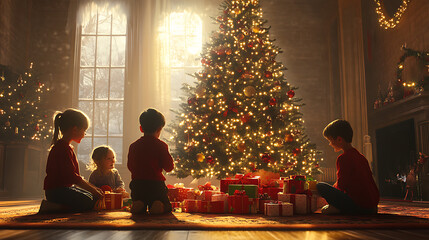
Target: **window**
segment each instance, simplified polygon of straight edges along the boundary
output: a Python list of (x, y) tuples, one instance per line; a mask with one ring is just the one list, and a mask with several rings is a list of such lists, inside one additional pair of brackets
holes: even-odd
[(124, 89), (126, 49), (126, 20), (113, 13), (105, 11), (99, 11), (91, 15), (88, 21), (83, 23), (80, 32), (80, 50), (78, 107), (88, 115), (91, 120), (91, 125), (87, 132), (86, 136), (78, 147), (78, 159), (84, 162), (88, 162), (93, 148), (102, 145), (110, 145), (115, 151), (118, 165), (122, 163)]
[(170, 94), (171, 98), (170, 107), (172, 109), (178, 109), (180, 105), (183, 101), (179, 98), (185, 94), (181, 90), (183, 83), (191, 84), (196, 81), (193, 77), (188, 75), (196, 72), (201, 69), (200, 56), (202, 45), (202, 19), (196, 14), (184, 11), (182, 12), (175, 12), (171, 13), (160, 29), (160, 35), (163, 57), (162, 62), (165, 67), (170, 69), (166, 72), (171, 75), (166, 77), (170, 82)]

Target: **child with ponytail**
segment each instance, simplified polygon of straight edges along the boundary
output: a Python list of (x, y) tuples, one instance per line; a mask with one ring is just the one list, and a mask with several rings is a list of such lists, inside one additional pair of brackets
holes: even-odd
[(47, 201), (43, 199), (39, 212), (69, 211), (74, 212), (80, 212), (92, 210), (96, 201), (103, 196), (103, 192), (98, 188), (89, 183), (80, 175), (78, 162), (72, 145), (70, 145), (72, 141), (80, 143), (85, 134), (89, 126), (89, 120), (85, 113), (75, 109), (68, 109), (63, 112), (56, 112), (54, 119), (54, 134), (51, 147), (48, 158), (46, 168), (46, 176), (44, 182), (44, 188)]

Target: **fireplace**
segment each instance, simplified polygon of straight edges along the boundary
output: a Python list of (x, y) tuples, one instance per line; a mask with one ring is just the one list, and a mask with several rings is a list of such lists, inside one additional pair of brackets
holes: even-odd
[[(429, 155), (429, 92), (425, 91), (418, 94), (386, 105), (378, 109), (369, 111), (369, 131), (371, 136), (375, 136), (374, 143), (374, 159), (375, 157), (373, 172), (380, 190), (381, 197), (386, 198), (404, 198), (404, 190), (405, 184), (396, 182), (398, 172), (401, 176), (409, 172), (410, 166), (417, 161), (419, 151)], [(429, 200), (429, 162), (427, 162), (419, 175), (419, 183), (417, 192), (414, 195), (414, 200)]]

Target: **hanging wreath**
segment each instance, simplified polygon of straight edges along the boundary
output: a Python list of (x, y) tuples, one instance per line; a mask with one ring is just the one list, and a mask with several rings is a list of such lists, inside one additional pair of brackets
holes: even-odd
[(403, 14), (406, 10), (409, 2), (411, 2), (411, 0), (403, 0), (400, 6), (397, 10), (393, 17), (389, 19), (386, 19), (386, 17), (382, 8), (382, 5), (380, 0), (374, 0), (377, 6), (376, 7), (376, 11), (379, 17), (378, 22), (379, 20), (380, 26), (380, 27), (384, 27), (386, 29), (391, 28), (395, 28), (397, 24), (399, 24), (401, 18)]
[(409, 57), (413, 57), (417, 58), (418, 61), (423, 62), (423, 63), (429, 70), (429, 52), (419, 51), (418, 51), (411, 49), (405, 47), (407, 46), (402, 46), (402, 50), (405, 52), (400, 58), (400, 60), (397, 65), (397, 82), (403, 86), (406, 87), (410, 88), (411, 87), (420, 90), (423, 88), (422, 90), (429, 90), (429, 76), (426, 76), (416, 82), (410, 81), (403, 81), (402, 77), (402, 73), (404, 69), (404, 64), (405, 60)]

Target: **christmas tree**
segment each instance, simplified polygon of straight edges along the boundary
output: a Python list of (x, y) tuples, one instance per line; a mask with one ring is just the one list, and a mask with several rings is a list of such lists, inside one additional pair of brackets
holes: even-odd
[(173, 154), (176, 160), (174, 173), (179, 179), (190, 175), (195, 178), (215, 176), (221, 178), (238, 173), (254, 172), (260, 169), (279, 173), (282, 175), (297, 174), (312, 176), (319, 172), (318, 153), (304, 132), (302, 115), (299, 111), (300, 100), (294, 97), (296, 88), (287, 83), (283, 71), (287, 69), (275, 58), (281, 51), (279, 47), (275, 46), (269, 36), (269, 27), (264, 27), (266, 21), (262, 19), (262, 11), (258, 0), (226, 0), (221, 5), (222, 13), (215, 19), (220, 29), (212, 34), (210, 41), (205, 47), (201, 56), (202, 70), (192, 75), (197, 79), (196, 86), (184, 85), (186, 96), (177, 113), (176, 125), (172, 125), (168, 130), (172, 133), (171, 142), (175, 147)]
[(16, 73), (4, 66), (0, 66), (0, 76), (1, 80), (0, 93), (0, 140), (9, 142), (12, 141), (41, 141), (48, 144), (52, 137), (52, 111), (47, 110), (43, 107), (46, 101), (46, 95), (50, 90), (37, 77), (33, 76), (33, 62), (27, 71), (23, 74)]

